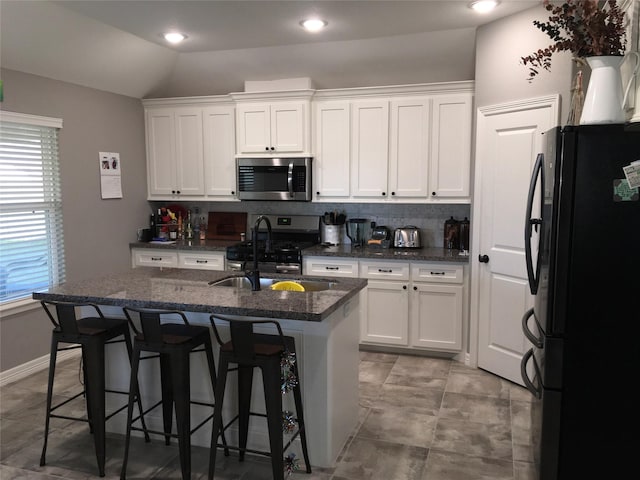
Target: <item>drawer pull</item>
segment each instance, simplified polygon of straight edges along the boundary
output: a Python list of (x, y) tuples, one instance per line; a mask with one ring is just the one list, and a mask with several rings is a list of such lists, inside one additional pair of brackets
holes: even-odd
[(378, 272), (383, 273), (393, 273), (393, 270), (391, 269), (383, 269), (379, 268), (378, 271)]
[(335, 271), (339, 270), (339, 267), (335, 266), (331, 267), (332, 266), (326, 266), (325, 269), (327, 270), (331, 270)]
[(162, 257), (151, 257), (151, 260), (154, 261), (162, 261)]
[(443, 272), (437, 272), (431, 271), (430, 274), (433, 275), (444, 275), (447, 273)]
[(207, 264), (208, 262), (208, 260), (196, 260), (196, 263), (201, 264)]

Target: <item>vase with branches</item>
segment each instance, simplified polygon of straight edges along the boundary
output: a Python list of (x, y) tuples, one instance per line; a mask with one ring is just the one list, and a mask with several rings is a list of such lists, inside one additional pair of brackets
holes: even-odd
[(555, 4), (548, 0), (544, 0), (543, 4), (545, 9), (551, 13), (547, 22), (534, 20), (533, 24), (540, 30), (549, 36), (553, 43), (530, 54), (521, 58), (522, 63), (529, 68), (529, 82), (539, 74), (541, 69), (550, 71), (552, 55), (556, 52), (569, 51), (578, 59), (595, 56), (624, 56), (626, 45), (625, 14), (615, 0), (602, 1), (594, 0), (566, 0), (561, 4)]

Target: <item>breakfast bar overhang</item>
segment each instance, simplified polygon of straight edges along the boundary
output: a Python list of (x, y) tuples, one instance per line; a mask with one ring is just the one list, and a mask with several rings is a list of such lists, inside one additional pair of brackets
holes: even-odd
[[(321, 467), (333, 466), (350, 433), (356, 426), (359, 417), (358, 388), (360, 294), (367, 283), (365, 279), (344, 279), (326, 281), (326, 288), (315, 291), (279, 291), (268, 288), (254, 291), (236, 283), (232, 286), (215, 286), (215, 282), (239, 275), (229, 272), (215, 272), (198, 270), (138, 268), (125, 273), (61, 285), (46, 292), (33, 293), (33, 299), (98, 304), (107, 316), (124, 317), (122, 307), (143, 308), (184, 311), (192, 324), (210, 325), (209, 316), (215, 313), (240, 318), (265, 318), (278, 320), (285, 334), (295, 337), (305, 413), (305, 419), (311, 465)], [(107, 384), (110, 388), (128, 390), (129, 369), (124, 346), (114, 346), (107, 354)], [(205, 376), (207, 371), (204, 355), (193, 355), (191, 367), (191, 395), (193, 400), (212, 401), (214, 396)], [(159, 371), (155, 362), (146, 362), (139, 371), (140, 386), (144, 397), (160, 400)], [(250, 424), (249, 447), (268, 449), (267, 426), (258, 419)], [(234, 382), (229, 381), (224, 403), (223, 417), (229, 419), (235, 414), (237, 395)], [(210, 422), (193, 436), (192, 444), (208, 447), (210, 443)], [(261, 379), (256, 374), (252, 410), (263, 411)], [(125, 415), (120, 413), (106, 425), (109, 431), (125, 433)], [(211, 412), (196, 405), (192, 410), (192, 425), (196, 425)], [(159, 428), (163, 419), (149, 415), (144, 417), (150, 428)], [(312, 280), (293, 276), (269, 275), (275, 280)], [(292, 410), (293, 399), (283, 398), (283, 409)], [(295, 441), (292, 447), (297, 458), (303, 458)], [(230, 441), (237, 441), (236, 432), (229, 429)], [(223, 334), (229, 335), (222, 325)], [(111, 403), (107, 396), (107, 407)]]

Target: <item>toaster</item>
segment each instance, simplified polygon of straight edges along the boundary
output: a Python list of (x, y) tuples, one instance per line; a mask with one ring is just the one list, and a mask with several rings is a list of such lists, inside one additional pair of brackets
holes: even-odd
[(414, 226), (406, 226), (399, 228), (395, 229), (394, 234), (393, 246), (396, 248), (421, 248), (420, 232), (418, 228)]

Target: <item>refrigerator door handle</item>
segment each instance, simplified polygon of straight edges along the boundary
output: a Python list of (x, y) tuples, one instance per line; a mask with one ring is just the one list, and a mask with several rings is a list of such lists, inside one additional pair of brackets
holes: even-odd
[(540, 349), (544, 346), (542, 338), (536, 337), (534, 333), (529, 329), (528, 322), (529, 318), (534, 315), (534, 309), (532, 308), (526, 312), (522, 318), (522, 329), (524, 334), (527, 338), (535, 347)]
[(542, 226), (543, 218), (535, 219), (531, 218), (532, 214), (535, 192), (538, 179), (540, 179), (541, 192), (540, 196), (541, 200), (540, 211), (541, 216), (543, 210), (544, 182), (544, 172), (543, 168), (544, 164), (544, 154), (541, 153), (537, 155), (530, 183), (527, 201), (525, 223), (525, 256), (529, 287), (532, 295), (537, 294), (539, 282), (540, 262), (542, 238), (542, 227), (540, 230), (537, 255), (536, 268), (534, 273), (531, 243), (531, 237), (533, 232), (532, 225), (538, 232), (538, 225)]
[(536, 374), (536, 378), (540, 379), (540, 372), (537, 363), (533, 357), (534, 349), (532, 348), (524, 354), (524, 355), (521, 361), (521, 376), (526, 388), (533, 394), (536, 399), (541, 399), (542, 395), (542, 387), (541, 382), (537, 388), (529, 378), (526, 369), (527, 364), (529, 359), (533, 358), (533, 364)]

